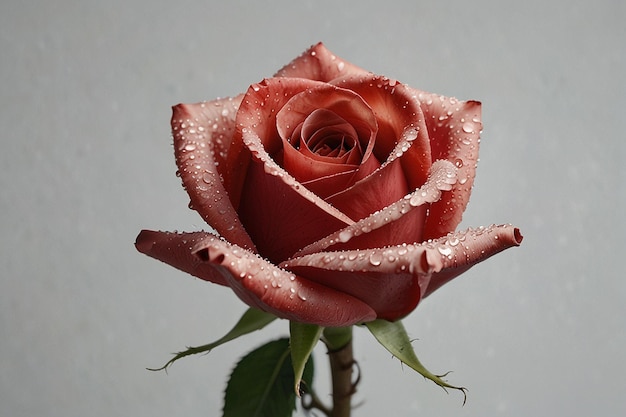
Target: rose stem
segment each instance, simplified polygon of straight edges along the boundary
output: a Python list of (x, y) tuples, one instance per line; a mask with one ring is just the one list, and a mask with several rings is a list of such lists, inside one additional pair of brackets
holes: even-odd
[(324, 331), (324, 341), (327, 346), (331, 370), (332, 384), (332, 390), (333, 406), (329, 417), (350, 417), (351, 411), (351, 399), (356, 390), (356, 384), (352, 382), (353, 367), (355, 363), (353, 355), (352, 334), (352, 326), (340, 328), (326, 328)]

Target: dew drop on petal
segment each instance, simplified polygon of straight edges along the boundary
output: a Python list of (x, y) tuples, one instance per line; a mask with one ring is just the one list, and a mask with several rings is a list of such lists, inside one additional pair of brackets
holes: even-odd
[(466, 133), (470, 133), (474, 132), (474, 125), (470, 122), (465, 122), (462, 127), (462, 130)]
[(343, 243), (347, 242), (351, 239), (353, 234), (352, 233), (350, 230), (343, 230), (339, 235), (339, 241)]
[(382, 261), (382, 256), (381, 254), (377, 252), (374, 252), (370, 255), (369, 260), (370, 264), (374, 266), (378, 266), (381, 265)]
[(413, 194), (415, 195), (412, 195), (409, 201), (409, 203), (410, 205), (415, 207), (420, 205), (422, 201), (421, 197), (417, 194)]
[(443, 246), (438, 246), (437, 248), (440, 254), (444, 256), (450, 256), (452, 253), (452, 249), (449, 247), (445, 246), (441, 245)]

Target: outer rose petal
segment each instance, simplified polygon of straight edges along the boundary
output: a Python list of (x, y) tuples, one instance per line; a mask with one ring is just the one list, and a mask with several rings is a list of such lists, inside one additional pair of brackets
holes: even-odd
[(463, 102), (458, 100), (428, 93), (420, 92), (418, 96), (422, 106), (429, 132), (433, 159), (447, 159), (456, 165), (459, 169), (458, 176), (459, 180), (452, 190), (439, 201), (431, 206), (426, 222), (424, 239), (437, 238), (455, 230), (462, 218), (463, 213), (469, 200), (475, 175), (480, 137), (482, 129), (481, 116), (481, 103), (476, 101)]
[(369, 306), (351, 296), (303, 279), (268, 262), (246, 250), (205, 232), (183, 233), (184, 234), (143, 230), (137, 238), (136, 246), (139, 251), (197, 277), (221, 285), (230, 285), (236, 294), (247, 304), (286, 319), (325, 326), (345, 326), (373, 320), (376, 314)]
[(191, 206), (214, 228), (226, 239), (241, 246), (254, 250), (255, 246), (240, 222), (236, 211), (231, 203), (221, 178), (229, 175), (225, 161), (228, 153), (241, 153), (241, 145), (232, 142), (234, 127), (234, 119), (241, 97), (234, 99), (225, 99), (190, 105), (180, 104), (174, 107), (171, 122), (174, 140), (174, 147), (177, 165), (183, 184), (191, 199)]
[(268, 262), (257, 255), (222, 240), (214, 236), (209, 236), (197, 244), (191, 251), (205, 264), (224, 271), (229, 285), (241, 299), (249, 305), (290, 320), (327, 326), (344, 326), (374, 319), (374, 313), (371, 308), (351, 296), (303, 279)]
[(320, 42), (310, 48), (276, 73), (275, 77), (284, 77), (305, 78), (307, 79), (328, 82), (336, 78), (367, 73), (367, 71), (356, 66), (334, 55)]
[(284, 262), (281, 266), (301, 276), (333, 289), (350, 294), (371, 306), (376, 312), (378, 318), (389, 320), (396, 320), (410, 313), (424, 297), (477, 263), (509, 247), (520, 245), (522, 237), (518, 229), (508, 226), (492, 226), (488, 228), (473, 229), (449, 235), (433, 241), (421, 244), (401, 245), (379, 249), (316, 253)]
[(209, 264), (204, 263), (196, 256), (192, 253), (192, 249), (200, 242), (215, 235), (205, 232), (183, 233), (164, 232), (147, 230), (142, 230), (136, 240), (135, 245), (138, 251), (156, 259), (160, 260), (180, 270), (207, 281), (226, 286), (228, 285), (226, 277), (225, 271)]
[[(476, 264), (510, 247), (519, 246), (523, 239), (519, 229), (510, 225), (494, 225), (487, 227), (482, 227), (451, 233), (437, 240), (442, 246), (434, 246), (441, 255), (440, 262), (434, 262), (436, 274), (432, 276), (424, 295), (426, 297), (446, 283), (464, 272)], [(448, 248), (452, 249), (452, 253), (448, 253)]]

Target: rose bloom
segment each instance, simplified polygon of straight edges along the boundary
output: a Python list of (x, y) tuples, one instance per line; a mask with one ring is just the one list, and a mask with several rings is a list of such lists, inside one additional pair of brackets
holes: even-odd
[(191, 205), (216, 232), (171, 233), (144, 230), (137, 236), (136, 249), (204, 280), (230, 287), (244, 303), (286, 319), (325, 326), (345, 326), (379, 319), (398, 320), (412, 311), (423, 298), (477, 263), (509, 247), (521, 244), (520, 230), (506, 224), (455, 232), (469, 199), (475, 174), (481, 128), (481, 104), (476, 101), (463, 101), (417, 90), (397, 81), (364, 70), (332, 54), (320, 42), (271, 77), (249, 87), (247, 92), (236, 97), (174, 106), (171, 120), (178, 173), (191, 199)]

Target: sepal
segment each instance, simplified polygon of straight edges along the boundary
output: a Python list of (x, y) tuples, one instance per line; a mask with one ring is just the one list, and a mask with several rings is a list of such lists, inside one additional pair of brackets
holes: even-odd
[(300, 385), (306, 365), (315, 346), (319, 340), (323, 329), (323, 327), (316, 325), (302, 323), (290, 321), (290, 342), (291, 358), (293, 366), (294, 376), (294, 391), (297, 396), (301, 396), (301, 390)]
[(434, 382), (445, 390), (447, 388), (459, 390), (463, 393), (464, 397), (463, 405), (466, 399), (466, 388), (452, 385), (441, 379), (448, 374), (436, 375), (427, 370), (418, 359), (412, 345), (407, 333), (401, 321), (391, 322), (379, 319), (365, 324), (376, 339), (393, 355), (426, 378)]
[(276, 316), (254, 308), (249, 308), (243, 315), (233, 328), (225, 335), (221, 338), (211, 343), (205, 345), (194, 347), (189, 347), (184, 351), (179, 352), (169, 361), (163, 366), (159, 368), (148, 368), (148, 370), (156, 371), (166, 369), (177, 360), (189, 355), (201, 353), (207, 353), (216, 347), (244, 335), (263, 328), (275, 319)]

